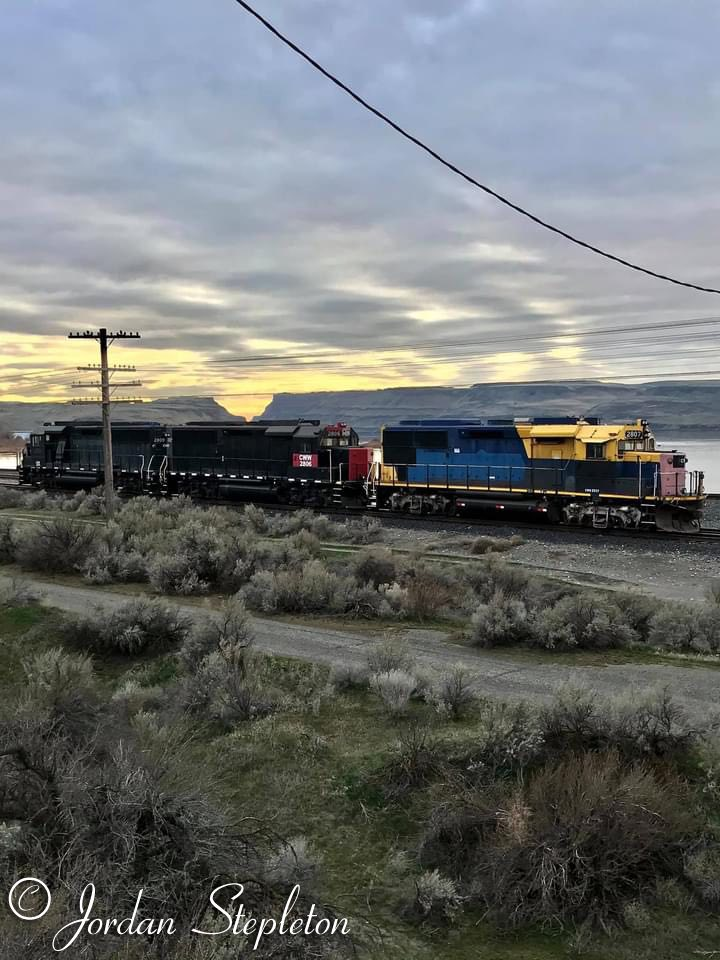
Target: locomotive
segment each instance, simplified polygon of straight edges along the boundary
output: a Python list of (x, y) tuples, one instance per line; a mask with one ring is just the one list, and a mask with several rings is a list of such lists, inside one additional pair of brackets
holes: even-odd
[(504, 419), (408, 420), (382, 430), (382, 459), (376, 493), (378, 506), (402, 511), (463, 514), (485, 510), (546, 515), (551, 522), (587, 525), (597, 528), (653, 526), (660, 530), (689, 532), (698, 529), (705, 499), (702, 472), (686, 470), (687, 459), (681, 451), (659, 451), (647, 422), (642, 419), (630, 424), (606, 424), (595, 418), (531, 418)]
[[(249, 422), (192, 422), (179, 426), (166, 426), (157, 422), (115, 422), (112, 428), (113, 472), (116, 490), (121, 494), (185, 495), (208, 500), (239, 500), (321, 506), (333, 503), (348, 506), (364, 505), (370, 451), (358, 446), (357, 432), (344, 423), (322, 426), (318, 420), (262, 420)], [(43, 433), (32, 434), (22, 459), (21, 482), (50, 489), (87, 490), (104, 482), (104, 464), (101, 421), (63, 421), (45, 425)]]
[[(658, 450), (646, 420), (625, 424), (606, 424), (595, 418), (409, 419), (383, 428), (379, 448), (359, 445), (357, 432), (344, 422), (323, 426), (318, 419), (197, 422), (172, 427), (155, 422), (113, 424), (113, 472), (116, 488), (121, 494), (186, 495), (201, 499), (326, 506), (426, 514), (465, 515), (487, 511), (512, 517), (530, 516), (551, 522), (606, 528), (654, 528), (685, 533), (698, 529), (705, 499), (702, 472), (686, 470), (687, 459), (681, 451)], [(67, 421), (44, 425), (43, 433), (32, 434), (22, 459), (21, 481), (50, 489), (91, 489), (105, 479), (100, 421)]]

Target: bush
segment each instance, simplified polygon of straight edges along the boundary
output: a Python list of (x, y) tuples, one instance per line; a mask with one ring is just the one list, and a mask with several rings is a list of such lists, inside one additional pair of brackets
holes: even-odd
[(720, 604), (720, 578), (716, 578), (707, 585), (706, 594), (707, 598), (711, 603)]
[(367, 690), (370, 682), (370, 674), (368, 670), (358, 666), (348, 665), (334, 666), (331, 672), (329, 681), (335, 691), (340, 693)]
[(564, 751), (615, 750), (630, 761), (649, 757), (681, 761), (700, 738), (698, 732), (689, 726), (684, 710), (673, 700), (668, 688), (641, 694), (636, 692), (629, 697), (604, 700), (587, 691), (569, 688), (562, 691), (551, 706), (541, 709), (539, 719), (544, 741), (549, 751), (560, 754)]
[(431, 737), (427, 728), (414, 723), (403, 731), (392, 754), (371, 779), (371, 786), (376, 787), (384, 799), (389, 802), (402, 801), (411, 792), (427, 786), (445, 773), (446, 769), (443, 756), (443, 745), (437, 740)]
[(274, 701), (254, 678), (248, 676), (247, 670), (218, 651), (208, 655), (198, 664), (193, 673), (186, 677), (175, 700), (176, 704), (181, 710), (201, 716), (230, 728), (241, 722), (245, 722), (269, 715), (275, 708)]
[(498, 591), (491, 598), (488, 602), (477, 607), (471, 618), (469, 633), (470, 640), (473, 645), (483, 647), (503, 646), (527, 642), (532, 636), (533, 628), (528, 616), (528, 611), (523, 602), (512, 598)]
[(511, 565), (491, 553), (486, 559), (469, 566), (464, 572), (464, 578), (475, 594), (483, 602), (487, 602), (498, 592), (512, 599), (526, 599), (533, 589), (540, 590), (541, 579), (534, 577), (519, 567)]
[(326, 569), (320, 560), (312, 560), (299, 568), (281, 569), (274, 573), (263, 571), (254, 574), (242, 591), (249, 608), (265, 612), (286, 612), (315, 613), (324, 611), (344, 613), (346, 606), (346, 584), (344, 580)]
[(9, 519), (0, 517), (0, 565), (10, 564), (15, 562), (15, 545), (13, 537), (13, 523)]
[(18, 536), (15, 549), (15, 559), (23, 569), (51, 573), (71, 572), (81, 569), (87, 557), (95, 548), (98, 537), (98, 530), (94, 525), (65, 518), (61, 518), (27, 525), (23, 528), (22, 537)]
[(353, 572), (356, 579), (361, 583), (369, 583), (376, 588), (383, 584), (391, 584), (396, 580), (398, 571), (396, 561), (392, 551), (384, 547), (367, 547), (357, 553), (353, 563)]
[(23, 665), (26, 681), (26, 694), (32, 705), (32, 709), (47, 717), (68, 735), (75, 737), (81, 737), (93, 732), (99, 713), (99, 691), (91, 661), (87, 657), (66, 652), (57, 647), (28, 658)]
[(704, 906), (714, 911), (720, 908), (720, 844), (716, 843), (712, 845), (705, 845), (694, 851), (687, 857), (685, 865), (685, 875), (689, 881), (695, 894)]
[(64, 642), (95, 653), (129, 656), (165, 650), (179, 647), (187, 639), (190, 629), (190, 621), (178, 610), (157, 600), (141, 598), (126, 603), (112, 611), (98, 610), (91, 616), (67, 619), (56, 626), (56, 632)]
[(405, 713), (412, 695), (416, 691), (417, 683), (415, 677), (405, 671), (397, 669), (382, 673), (372, 674), (370, 682), (371, 688), (381, 699), (385, 708), (390, 715), (396, 717)]
[(606, 599), (586, 591), (562, 598), (551, 607), (540, 612), (536, 621), (535, 641), (547, 649), (600, 649), (627, 645), (639, 639), (638, 635), (629, 625), (620, 608)]
[(423, 872), (415, 882), (414, 897), (408, 912), (422, 922), (428, 922), (434, 925), (445, 925), (453, 922), (462, 906), (462, 899), (458, 893), (455, 884), (451, 879), (442, 876), (437, 870)]
[(524, 538), (519, 535), (515, 535), (505, 538), (499, 538), (487, 536), (479, 536), (473, 539), (470, 548), (470, 553), (474, 555), (481, 555), (491, 553), (500, 553), (509, 551), (520, 544), (524, 543)]
[(699, 605), (695, 607), (689, 604), (673, 603), (666, 604), (658, 610), (649, 622), (648, 639), (654, 645), (679, 651), (688, 651), (698, 653), (720, 653), (720, 604), (711, 603)]
[(244, 602), (239, 595), (224, 600), (217, 616), (210, 615), (207, 620), (195, 627), (184, 642), (179, 652), (179, 657), (186, 669), (192, 670), (209, 654), (217, 652), (236, 663), (244, 676), (248, 649), (252, 646), (254, 638), (249, 617)]
[(454, 606), (456, 602), (457, 584), (451, 577), (446, 576), (438, 569), (432, 570), (421, 563), (408, 570), (402, 585), (405, 591), (404, 614), (411, 619), (421, 621), (437, 618), (445, 608)]
[(0, 581), (0, 609), (27, 606), (37, 599), (30, 587), (16, 579)]
[(410, 671), (413, 665), (413, 661), (407, 643), (388, 636), (382, 641), (373, 645), (367, 656), (367, 666), (370, 674), (381, 674), (396, 670)]
[(432, 693), (438, 712), (455, 721), (461, 719), (476, 702), (476, 698), (474, 690), (475, 684), (468, 672), (462, 665), (457, 665), (442, 676), (439, 683)]
[(628, 768), (616, 753), (578, 755), (540, 770), (527, 785), (500, 797), (474, 793), (449, 818), (447, 807), (436, 810), (421, 846), (420, 862), (430, 869), (441, 869), (477, 898), (498, 922), (511, 927), (527, 923), (564, 925), (589, 919), (600, 924), (621, 920), (626, 902), (641, 899), (658, 878), (680, 876), (683, 868), (683, 851), (700, 826), (682, 782), (658, 775), (642, 764)]
[(296, 883), (306, 892), (317, 883), (319, 868), (319, 859), (312, 849), (310, 842), (304, 837), (296, 837), (281, 845), (278, 849), (266, 862), (264, 869), (264, 879), (269, 883), (287, 887), (291, 889)]
[(147, 573), (149, 582), (158, 593), (166, 594), (189, 595), (207, 592), (210, 583), (201, 579), (195, 566), (192, 557), (185, 555), (173, 555), (159, 554), (149, 560), (147, 566)]
[(468, 746), (458, 747), (449, 759), (450, 764), (464, 780), (470, 783), (491, 783), (498, 780), (524, 776), (531, 770), (538, 767), (546, 758), (547, 754), (544, 732), (536, 714), (523, 703), (513, 704), (485, 700), (479, 704), (479, 723)]

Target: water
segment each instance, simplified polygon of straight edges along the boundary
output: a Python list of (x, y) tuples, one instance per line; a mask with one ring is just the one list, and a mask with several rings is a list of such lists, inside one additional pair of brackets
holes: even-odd
[(671, 449), (675, 448), (684, 453), (688, 458), (687, 470), (703, 470), (705, 475), (704, 483), (706, 493), (720, 494), (720, 440), (714, 437), (713, 439), (669, 440), (657, 440), (657, 445), (662, 449)]

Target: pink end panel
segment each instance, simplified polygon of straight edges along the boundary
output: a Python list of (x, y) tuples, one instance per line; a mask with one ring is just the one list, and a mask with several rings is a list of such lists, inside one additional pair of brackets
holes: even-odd
[(659, 491), (661, 496), (673, 496), (680, 495), (686, 486), (686, 471), (684, 467), (673, 467), (673, 454), (661, 453), (659, 465)]

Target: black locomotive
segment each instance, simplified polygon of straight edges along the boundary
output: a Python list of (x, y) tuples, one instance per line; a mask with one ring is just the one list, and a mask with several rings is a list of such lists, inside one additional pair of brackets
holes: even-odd
[[(249, 422), (192, 422), (179, 426), (166, 426), (157, 422), (115, 422), (112, 428), (113, 472), (116, 489), (122, 494), (186, 495), (205, 499), (292, 503), (310, 506), (325, 505), (335, 500), (349, 505), (362, 500), (372, 452), (358, 446), (357, 432), (345, 424), (323, 425), (317, 420), (264, 420)], [(21, 466), (22, 482), (48, 489), (89, 489), (104, 482), (104, 465), (101, 422), (92, 420), (59, 422), (45, 425), (43, 432), (31, 435)]]

